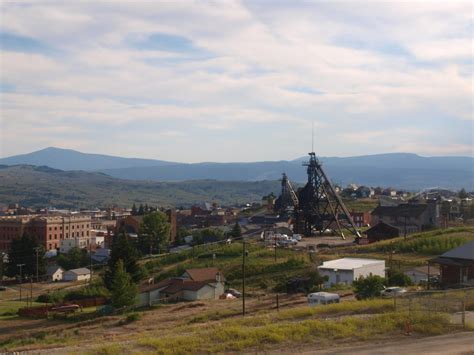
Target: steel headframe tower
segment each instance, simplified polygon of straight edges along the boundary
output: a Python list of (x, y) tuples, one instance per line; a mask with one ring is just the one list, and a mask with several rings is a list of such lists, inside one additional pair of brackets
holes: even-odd
[(298, 191), (298, 203), (294, 210), (294, 214), (295, 220), (294, 229), (296, 233), (302, 233), (308, 236), (319, 233), (320, 234), (327, 230), (336, 230), (344, 240), (344, 230), (360, 238), (361, 236), (354, 223), (347, 209), (328, 178), (314, 152), (311, 152), (309, 162), (303, 164), (307, 169), (308, 180), (306, 184), (302, 189)]

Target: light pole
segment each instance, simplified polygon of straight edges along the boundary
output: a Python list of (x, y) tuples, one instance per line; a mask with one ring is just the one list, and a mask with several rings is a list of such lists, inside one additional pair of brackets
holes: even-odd
[(243, 241), (243, 245), (242, 258), (243, 256), (242, 263), (242, 309), (242, 315), (245, 316), (245, 259), (248, 254), (248, 252), (246, 249), (246, 245), (244, 237), (242, 240)]
[(36, 281), (38, 284), (39, 280), (39, 247), (38, 247), (34, 248), (34, 249), (36, 253)]
[(20, 302), (22, 299), (22, 289), (21, 285), (22, 281), (22, 267), (26, 265), (24, 264), (17, 264), (17, 267), (21, 268), (20, 269), (20, 278), (19, 282), (20, 296)]

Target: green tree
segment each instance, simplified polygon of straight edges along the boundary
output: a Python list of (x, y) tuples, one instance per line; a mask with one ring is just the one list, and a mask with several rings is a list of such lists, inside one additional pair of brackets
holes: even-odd
[(197, 245), (207, 243), (216, 242), (225, 239), (225, 236), (222, 230), (218, 229), (208, 228), (206, 228), (201, 230), (193, 232), (193, 244)]
[(458, 193), (458, 197), (462, 199), (469, 197), (469, 196), (465, 189), (463, 187)]
[(241, 228), (238, 222), (236, 222), (231, 231), (230, 234), (233, 238), (239, 238), (243, 235), (242, 234)]
[(68, 253), (59, 255), (57, 259), (57, 264), (66, 270), (74, 269), (83, 267), (87, 266), (90, 262), (88, 255), (88, 251), (86, 249), (82, 249), (75, 247), (70, 249)]
[(140, 204), (137, 214), (138, 215), (144, 215), (145, 213), (144, 207), (143, 204)]
[(157, 211), (146, 214), (143, 218), (139, 233), (138, 246), (141, 252), (145, 254), (147, 253), (152, 254), (155, 252), (159, 252), (167, 248), (169, 242), (170, 230), (170, 223), (168, 222), (168, 218), (166, 214), (160, 211)]
[(184, 237), (191, 235), (191, 231), (188, 229), (184, 227), (180, 226), (181, 227), (178, 227), (176, 238), (176, 244), (179, 245), (184, 245), (185, 243)]
[(388, 279), (388, 285), (391, 286), (409, 286), (414, 284), (410, 278), (410, 277), (399, 271), (394, 270), (389, 272)]
[[(23, 264), (22, 271), (22, 278), (36, 276), (36, 266), (38, 260), (38, 273), (40, 276), (45, 274), (46, 268), (45, 260), (43, 259), (44, 249), (38, 243), (36, 238), (25, 233), (21, 238), (12, 239), (11, 248), (8, 257), (8, 262), (5, 274), (10, 277), (13, 277), (20, 274), (18, 264)], [(38, 259), (36, 252), (38, 249)]]
[(384, 289), (385, 279), (379, 276), (373, 275), (374, 276), (361, 277), (355, 281), (353, 283), (354, 290), (356, 294), (357, 299), (364, 299), (377, 297), (381, 295), (381, 291)]
[(112, 281), (116, 271), (119, 260), (122, 260), (126, 271), (131, 275), (133, 282), (138, 283), (144, 276), (144, 272), (138, 263), (138, 251), (129, 240), (126, 234), (122, 230), (114, 238), (113, 245), (112, 245), (110, 258), (108, 262), (108, 266), (103, 278), (105, 286), (111, 291)]
[(136, 216), (138, 212), (137, 208), (135, 203), (133, 203), (132, 210), (131, 209), (131, 214), (132, 216)]
[(111, 282), (111, 298), (112, 306), (117, 309), (122, 309), (134, 305), (138, 293), (137, 286), (133, 283), (131, 275), (125, 270), (124, 263), (120, 258), (116, 265), (115, 272)]

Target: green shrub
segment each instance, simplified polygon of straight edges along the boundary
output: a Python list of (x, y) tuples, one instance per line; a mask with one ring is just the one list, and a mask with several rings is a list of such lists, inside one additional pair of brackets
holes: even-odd
[(364, 299), (377, 297), (381, 295), (381, 291), (384, 289), (385, 279), (379, 276), (373, 275), (374, 276), (361, 277), (353, 282), (354, 290), (358, 299)]

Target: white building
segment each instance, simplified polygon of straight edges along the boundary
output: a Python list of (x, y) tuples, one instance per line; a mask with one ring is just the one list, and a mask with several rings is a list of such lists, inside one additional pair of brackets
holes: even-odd
[(75, 237), (73, 238), (61, 239), (60, 242), (60, 252), (63, 253), (68, 253), (72, 248), (76, 247), (80, 249), (87, 248), (89, 245), (90, 241), (90, 237)]
[(65, 272), (64, 271), (63, 277), (64, 281), (77, 281), (90, 280), (91, 274), (90, 270), (86, 268), (80, 268), (78, 269), (72, 269)]
[(59, 281), (63, 280), (64, 269), (56, 265), (52, 265), (48, 267), (47, 270), (48, 281)]
[(358, 279), (360, 276), (365, 277), (375, 275), (385, 277), (385, 260), (354, 258), (343, 258), (341, 259), (333, 260), (325, 262), (320, 266), (318, 267), (319, 271), (322, 276), (328, 276), (328, 281), (324, 283), (325, 288), (337, 284), (344, 284), (351, 285), (353, 281)]

